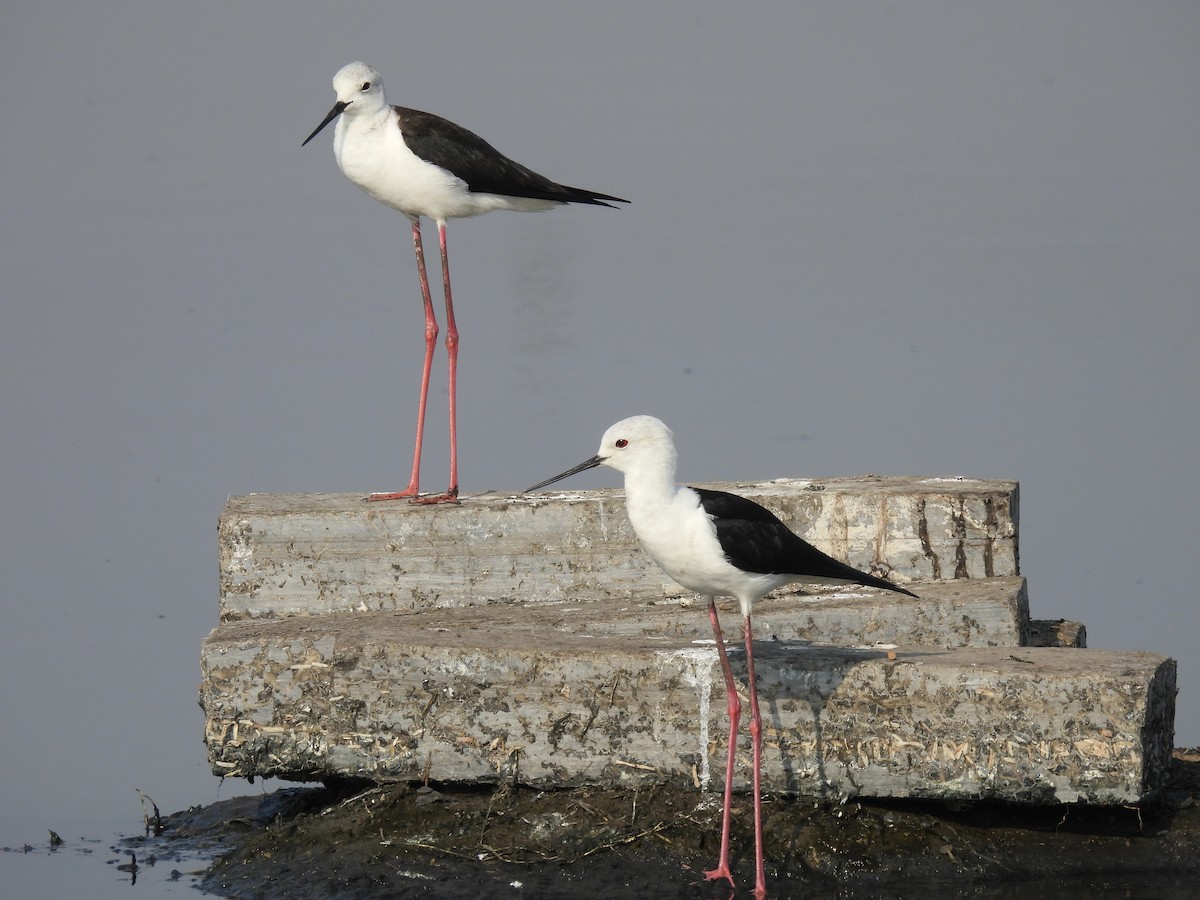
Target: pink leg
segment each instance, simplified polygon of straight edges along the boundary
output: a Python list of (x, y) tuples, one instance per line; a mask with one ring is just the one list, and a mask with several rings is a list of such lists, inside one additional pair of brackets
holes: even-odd
[(753, 794), (756, 861), (756, 879), (755, 898), (762, 900), (766, 897), (762, 828), (761, 783), (762, 723), (759, 707), (757, 685), (754, 664), (751, 619), (748, 614), (744, 620), (744, 639), (747, 658), (747, 673), (751, 707), (750, 729), (753, 751)]
[(413, 241), (425, 314), (425, 354), (420, 392), (413, 464), (409, 485), (404, 491), (385, 493), (374, 493), (367, 497), (367, 501), (380, 501), (417, 497), (419, 492), (419, 474), (426, 407), (434, 349), (439, 331), (432, 304), (424, 257), (420, 223), (417, 219), (412, 226)]
[(725, 777), (721, 843), (719, 861), (716, 869), (704, 872), (707, 880), (727, 879), (733, 888), (734, 883), (729, 864), (729, 850), (733, 775), (737, 734), (741, 709), (720, 626), (714, 597), (709, 597), (708, 612), (713, 629), (726, 686), (728, 715), (730, 726)]
[(450, 476), (449, 487), (444, 494), (415, 497), (412, 502), (427, 504), (446, 502), (457, 503), (458, 491), (456, 413), (456, 392), (458, 345), (459, 341), (453, 307), (449, 270), (445, 222), (438, 222), (439, 239), (447, 322), (446, 344), (448, 356), (449, 432), (450, 454)]

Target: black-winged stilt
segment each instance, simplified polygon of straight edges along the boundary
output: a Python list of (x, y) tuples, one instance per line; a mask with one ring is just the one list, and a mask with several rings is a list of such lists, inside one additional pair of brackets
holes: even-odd
[[(559, 184), (509, 159), (472, 132), (433, 114), (388, 104), (379, 72), (363, 62), (353, 62), (340, 69), (332, 81), (338, 101), (302, 146), (337, 118), (333, 149), (339, 166), (348, 178), (375, 199), (405, 214), (410, 219), (425, 314), (425, 349), (412, 473), (408, 487), (397, 492), (371, 494), (370, 500), (409, 498), (418, 503), (458, 502), (456, 404), (456, 376), (458, 337), (452, 303), (445, 228), (447, 219), (473, 216), (495, 210), (542, 211), (569, 203), (611, 206), (607, 201), (629, 202), (621, 198)], [(449, 396), (450, 483), (445, 494), (419, 495), (419, 474), (426, 404), (433, 355), (438, 332), (424, 260), (419, 217), (434, 219), (438, 228), (446, 312), (446, 344), (449, 360), (448, 390)]]
[(762, 729), (754, 667), (751, 614), (754, 603), (774, 589), (788, 583), (857, 584), (917, 596), (891, 582), (860, 571), (821, 552), (795, 534), (771, 512), (753, 501), (726, 492), (676, 485), (675, 478), (677, 456), (670, 429), (657, 418), (642, 415), (624, 419), (606, 430), (596, 455), (573, 468), (527, 489), (532, 492), (582, 471), (604, 464), (624, 474), (628, 518), (644, 549), (669, 576), (687, 588), (707, 597), (708, 609), (725, 682), (730, 725), (725, 782), (720, 856), (717, 868), (704, 874), (709, 879), (733, 880), (729, 865), (729, 840), (735, 743), (741, 711), (714, 600), (718, 595), (737, 598), (742, 612), (751, 713), (750, 728), (753, 752), (753, 792), (756, 856), (756, 897), (766, 896), (762, 836), (761, 788)]

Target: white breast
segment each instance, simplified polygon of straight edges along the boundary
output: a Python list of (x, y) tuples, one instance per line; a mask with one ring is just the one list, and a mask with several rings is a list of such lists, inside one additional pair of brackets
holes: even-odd
[(338, 120), (334, 143), (335, 156), (342, 171), (348, 178), (375, 199), (412, 217), (424, 216), (439, 222), (452, 218), (469, 217), (495, 210), (538, 211), (551, 209), (561, 204), (555, 201), (520, 198), (487, 193), (472, 193), (465, 182), (445, 169), (424, 160), (412, 152), (404, 141), (395, 111), (388, 106), (376, 114), (352, 116), (345, 114)]
[[(718, 540), (713, 522), (700, 505), (698, 495), (689, 489), (678, 489), (668, 503), (659, 504), (630, 502), (628, 512), (631, 523), (646, 551), (667, 574), (686, 588), (706, 596), (729, 596), (751, 602), (789, 579), (785, 576), (767, 575), (743, 572), (727, 560)], [(749, 613), (744, 601), (743, 612)]]
[(401, 136), (394, 111), (389, 108), (373, 116), (343, 116), (338, 122), (333, 149), (339, 166), (348, 178), (375, 199), (412, 217), (424, 215), (437, 221), (470, 214), (469, 192), (465, 183), (445, 170), (424, 161), (411, 152)]

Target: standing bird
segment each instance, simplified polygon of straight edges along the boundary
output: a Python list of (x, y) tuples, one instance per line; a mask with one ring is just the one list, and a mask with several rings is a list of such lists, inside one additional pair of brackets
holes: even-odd
[[(332, 80), (338, 100), (323, 121), (301, 145), (305, 145), (335, 119), (334, 155), (343, 173), (373, 198), (405, 214), (410, 219), (425, 314), (425, 350), (412, 473), (408, 487), (399, 492), (371, 494), (369, 501), (408, 498), (417, 503), (458, 502), (456, 401), (458, 335), (453, 310), (445, 229), (447, 219), (474, 216), (494, 210), (544, 211), (570, 202), (612, 207), (607, 201), (627, 203), (621, 198), (559, 184), (509, 159), (471, 131), (430, 113), (387, 104), (379, 72), (363, 62), (353, 62), (340, 69)], [(419, 470), (431, 365), (438, 332), (424, 260), (420, 223), (421, 215), (434, 220), (438, 225), (447, 327), (450, 457), (450, 484), (445, 494), (423, 495), (419, 494)]]
[(707, 880), (726, 879), (734, 885), (728, 859), (735, 743), (741, 711), (715, 604), (716, 596), (732, 596), (739, 601), (742, 613), (751, 711), (750, 729), (753, 752), (753, 790), (756, 856), (756, 898), (766, 897), (762, 838), (761, 787), (762, 728), (754, 667), (751, 614), (754, 603), (774, 589), (789, 583), (856, 584), (917, 596), (888, 581), (857, 570), (817, 550), (794, 533), (770, 511), (748, 499), (722, 491), (676, 485), (675, 480), (677, 455), (669, 428), (657, 418), (642, 415), (624, 419), (606, 430), (596, 455), (568, 471), (526, 489), (531, 492), (583, 471), (603, 464), (624, 473), (628, 518), (644, 549), (666, 574), (688, 589), (707, 597), (709, 614), (725, 681), (730, 728), (725, 776), (721, 847), (718, 867), (705, 873)]

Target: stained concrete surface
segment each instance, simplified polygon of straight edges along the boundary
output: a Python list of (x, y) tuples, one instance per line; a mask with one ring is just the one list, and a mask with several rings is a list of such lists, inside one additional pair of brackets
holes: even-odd
[[(203, 645), (201, 695), (211, 764), (216, 774), (322, 780), (336, 776), (405, 781), (430, 771), (436, 780), (493, 783), (511, 777), (534, 787), (622, 786), (641, 781), (706, 784), (720, 772), (724, 753), (724, 685), (711, 639), (698, 643), (686, 633), (700, 614), (659, 608), (660, 632), (644, 633), (645, 610), (593, 604), (569, 611), (540, 605), (253, 619), (221, 625)], [(821, 798), (836, 796), (988, 798), (1019, 802), (1135, 803), (1161, 784), (1172, 744), (1175, 662), (1154, 654), (1060, 648), (1007, 647), (860, 649), (766, 640), (757, 649), (759, 690), (767, 709), (763, 777), (768, 789)]]
[[(652, 599), (678, 594), (679, 588), (640, 550), (625, 512), (623, 490), (594, 490), (531, 495), (496, 493), (465, 496), (461, 505), (365, 504), (361, 494), (254, 494), (229, 498), (218, 525), (221, 579), (220, 613), (223, 620), (245, 617), (473, 605), (502, 602), (528, 603)], [(707, 486), (736, 492), (766, 506), (814, 546), (859, 569), (902, 582), (1019, 576), (1019, 490), (1016, 482), (978, 479), (862, 476), (857, 478), (803, 479), (715, 483)]]

